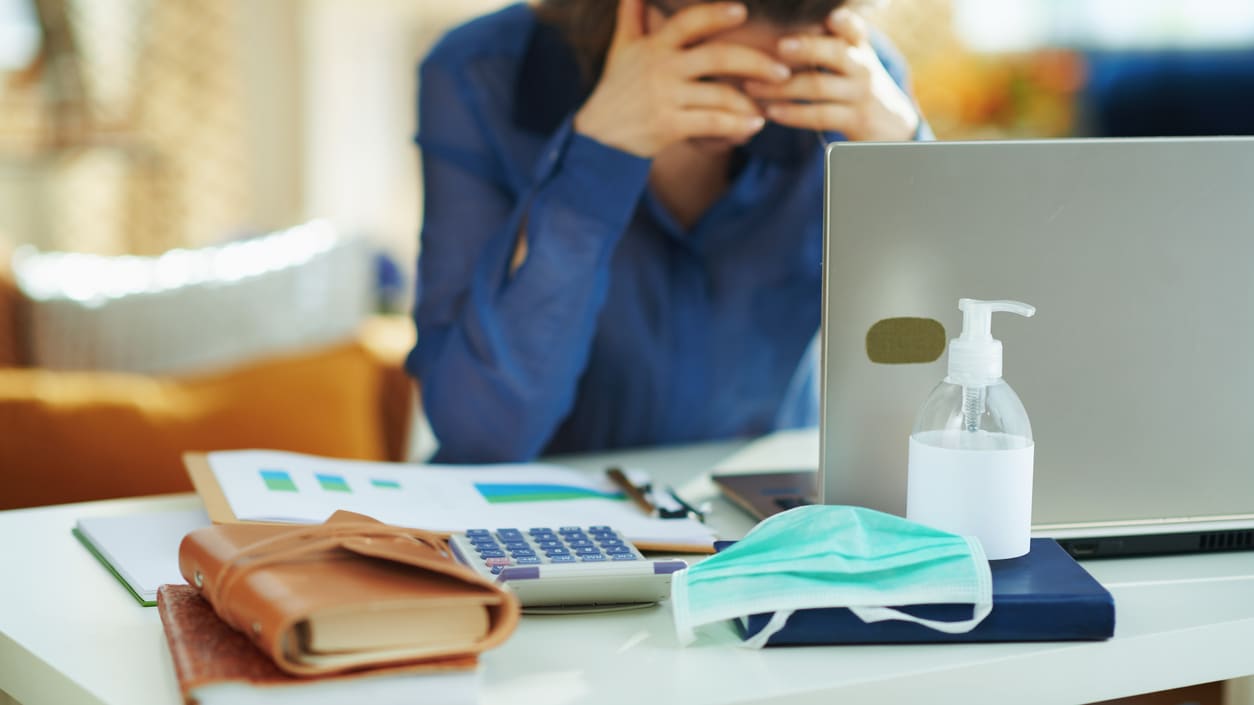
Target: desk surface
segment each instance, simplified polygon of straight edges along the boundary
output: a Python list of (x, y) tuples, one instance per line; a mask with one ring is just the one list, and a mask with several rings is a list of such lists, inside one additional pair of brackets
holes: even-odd
[[(730, 627), (714, 629), (689, 648), (680, 648), (674, 637), (668, 605), (619, 614), (568, 616), (526, 616), (508, 643), (482, 656), (484, 705), (539, 703), (554, 705), (638, 703), (646, 699), (692, 705), (731, 703), (907, 702), (926, 692), (932, 703), (1080, 703), (1254, 674), (1254, 552), (1161, 558), (1087, 562), (1086, 567), (1114, 593), (1118, 616), (1116, 637), (1108, 642), (1082, 643), (784, 648), (757, 652), (739, 648)], [(0, 687), (25, 704), (178, 705), (179, 696), (156, 609), (142, 607), (75, 541), (69, 530), (81, 517), (193, 508), (199, 502), (192, 494), (0, 512)], [(714, 497), (714, 488), (700, 474), (739, 445), (727, 443), (564, 459), (565, 464), (596, 470), (610, 463), (650, 470), (659, 480), (674, 482), (689, 496), (713, 498), (712, 523), (729, 538), (741, 535), (752, 523), (739, 510)]]

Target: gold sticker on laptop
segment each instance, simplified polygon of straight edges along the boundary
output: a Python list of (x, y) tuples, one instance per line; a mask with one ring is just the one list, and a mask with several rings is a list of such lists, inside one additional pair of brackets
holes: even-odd
[(928, 318), (899, 317), (880, 320), (871, 326), (866, 335), (866, 349), (868, 357), (872, 362), (883, 364), (902, 364), (925, 363), (936, 361), (944, 352), (946, 345), (946, 334), (943, 326), (939, 321)]

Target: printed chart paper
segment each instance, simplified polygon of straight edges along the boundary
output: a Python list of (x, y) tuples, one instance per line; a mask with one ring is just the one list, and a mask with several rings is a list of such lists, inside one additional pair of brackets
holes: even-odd
[(240, 520), (319, 524), (339, 509), (365, 514), (386, 523), (444, 532), (481, 528), (608, 525), (616, 528), (631, 540), (707, 547), (715, 536), (706, 526), (692, 519), (657, 519), (646, 516), (606, 479), (549, 464), (509, 464), (450, 466), (341, 460), (277, 451), (250, 450), (209, 453), (208, 462), (235, 516)]

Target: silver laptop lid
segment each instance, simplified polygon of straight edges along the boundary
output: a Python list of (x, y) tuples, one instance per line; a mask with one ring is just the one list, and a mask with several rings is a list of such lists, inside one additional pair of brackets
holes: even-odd
[(1220, 138), (832, 145), (828, 151), (825, 224), (821, 462), (825, 503), (856, 503), (904, 514), (907, 442), (918, 407), (946, 373), (945, 356), (923, 364), (876, 364), (868, 358), (867, 331), (883, 318), (914, 317), (938, 320), (950, 339), (962, 329), (958, 298), (1019, 299), (1037, 306), (1036, 318), (1001, 317), (994, 333), (1005, 345), (1004, 376), (1026, 405), (1035, 438), (1034, 524), (1052, 527), (1254, 518), (1254, 372), (1254, 138)]

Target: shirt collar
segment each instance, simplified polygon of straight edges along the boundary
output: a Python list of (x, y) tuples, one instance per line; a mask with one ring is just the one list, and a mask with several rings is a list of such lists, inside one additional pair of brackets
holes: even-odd
[[(535, 21), (520, 66), (516, 83), (513, 122), (522, 129), (542, 135), (552, 134), (570, 114), (580, 106), (589, 94), (572, 49), (558, 29), (544, 22)], [(816, 133), (769, 123), (762, 131), (741, 148), (747, 157), (790, 164), (799, 162), (818, 151), (820, 141)]]

